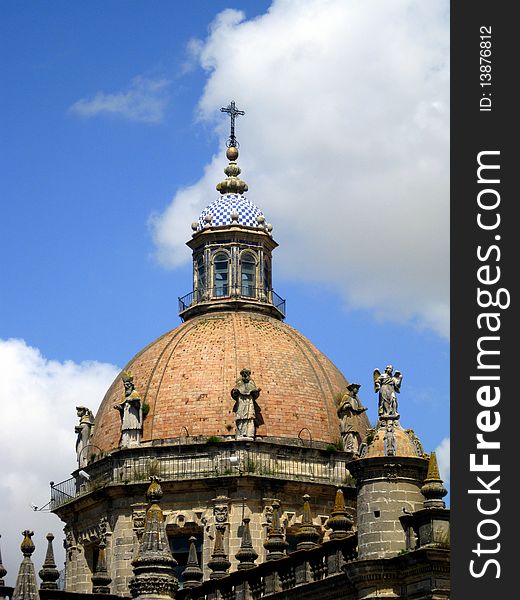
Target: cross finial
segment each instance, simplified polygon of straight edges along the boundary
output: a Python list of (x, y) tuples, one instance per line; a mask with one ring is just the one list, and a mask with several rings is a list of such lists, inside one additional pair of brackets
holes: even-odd
[(228, 147), (234, 147), (238, 148), (239, 146), (235, 136), (235, 120), (238, 115), (244, 115), (245, 112), (237, 109), (236, 106), (235, 101), (231, 101), (229, 105), (221, 108), (221, 112), (229, 114), (231, 121), (231, 132), (227, 144)]

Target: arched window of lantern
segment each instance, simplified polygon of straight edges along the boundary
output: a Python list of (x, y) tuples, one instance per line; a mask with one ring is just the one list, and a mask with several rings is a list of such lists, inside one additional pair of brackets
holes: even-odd
[(263, 280), (263, 285), (264, 291), (267, 295), (270, 290), (270, 262), (268, 258), (264, 258)]
[(216, 297), (220, 297), (229, 295), (229, 256), (224, 252), (218, 252), (213, 259), (213, 273), (214, 295)]
[(204, 257), (202, 255), (197, 258), (196, 265), (196, 282), (197, 286), (196, 289), (199, 294), (203, 296), (206, 286), (206, 274), (204, 261)]
[(241, 293), (242, 296), (251, 297), (256, 297), (256, 277), (257, 263), (256, 258), (252, 252), (243, 252), (240, 257), (240, 271)]

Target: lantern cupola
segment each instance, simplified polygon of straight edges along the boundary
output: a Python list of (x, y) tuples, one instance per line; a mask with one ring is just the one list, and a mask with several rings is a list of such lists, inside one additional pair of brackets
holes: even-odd
[(239, 152), (235, 132), (235, 118), (246, 113), (237, 109), (233, 101), (229, 106), (220, 110), (229, 114), (231, 119), (231, 133), (228, 141), (226, 154), (229, 164), (224, 170), (226, 178), (215, 186), (220, 195), (202, 211), (197, 221), (192, 223), (193, 237), (187, 244), (193, 252), (193, 290), (179, 300), (179, 312), (183, 321), (205, 312), (236, 310), (258, 311), (281, 320), (285, 318), (285, 302), (272, 288), (272, 252), (278, 245), (272, 237), (272, 225), (268, 223), (263, 212), (244, 195), (248, 190), (248, 184), (240, 178), (241, 170), (237, 163)]

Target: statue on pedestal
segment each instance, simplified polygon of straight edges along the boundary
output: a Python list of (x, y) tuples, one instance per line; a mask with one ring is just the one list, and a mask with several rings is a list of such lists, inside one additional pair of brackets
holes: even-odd
[(78, 467), (80, 469), (86, 466), (88, 462), (88, 453), (86, 449), (89, 443), (94, 423), (94, 415), (87, 407), (80, 406), (76, 407), (77, 415), (80, 419), (79, 424), (75, 426), (75, 433), (77, 434), (76, 447)]
[(400, 388), (403, 376), (399, 371), (393, 371), (393, 365), (388, 365), (382, 374), (378, 369), (374, 369), (374, 389), (379, 395), (378, 413), (379, 417), (391, 417), (398, 418), (397, 405), (397, 398), (396, 394), (400, 392)]
[(235, 402), (234, 410), (235, 414), (236, 434), (236, 439), (253, 440), (256, 432), (256, 428), (260, 423), (260, 409), (256, 403), (261, 391), (250, 377), (251, 373), (250, 369), (242, 369), (240, 373), (241, 377), (237, 381), (235, 386), (231, 391), (231, 395)]
[(361, 386), (356, 383), (352, 383), (347, 387), (347, 391), (342, 396), (338, 404), (337, 413), (340, 420), (340, 429), (343, 442), (343, 450), (351, 452), (357, 452), (361, 442), (361, 438), (356, 425), (357, 420), (353, 417), (364, 412), (368, 409), (363, 407), (357, 394)]
[(139, 394), (135, 389), (132, 373), (124, 371), (121, 376), (124, 386), (124, 395), (120, 403), (114, 405), (114, 408), (120, 412), (121, 418), (121, 429), (122, 433), (121, 440), (121, 447), (134, 447), (139, 445), (140, 441), (143, 421), (143, 417), (141, 401)]

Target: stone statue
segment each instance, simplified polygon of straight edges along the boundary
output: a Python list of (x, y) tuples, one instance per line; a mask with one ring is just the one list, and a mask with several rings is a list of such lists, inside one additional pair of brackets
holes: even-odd
[(379, 393), (378, 416), (383, 417), (393, 416), (398, 419), (397, 406), (397, 398), (396, 394), (400, 392), (400, 388), (403, 376), (399, 371), (393, 372), (393, 365), (388, 365), (382, 375), (378, 369), (374, 369), (374, 386), (375, 392)]
[(343, 442), (343, 447), (345, 451), (357, 452), (361, 441), (361, 437), (356, 426), (357, 419), (353, 419), (355, 415), (365, 412), (367, 408), (363, 407), (357, 395), (360, 388), (360, 384), (353, 383), (348, 386), (346, 391), (341, 398), (338, 404), (337, 413), (340, 420), (340, 429)]
[(140, 441), (143, 419), (141, 400), (139, 394), (135, 389), (132, 373), (124, 371), (121, 376), (124, 386), (124, 395), (120, 403), (114, 405), (114, 408), (120, 412), (121, 418), (121, 432), (122, 430), (121, 443), (121, 447), (134, 447), (139, 445)]
[(393, 420), (387, 420), (385, 429), (384, 440), (384, 448), (386, 456), (396, 456), (396, 439)]
[(75, 433), (77, 434), (76, 447), (78, 467), (80, 469), (86, 466), (88, 462), (88, 453), (87, 449), (91, 435), (94, 422), (94, 415), (87, 407), (80, 406), (76, 407), (77, 415), (80, 419), (79, 424), (75, 426)]
[(256, 428), (260, 423), (260, 409), (256, 403), (261, 391), (250, 377), (251, 373), (250, 369), (242, 369), (240, 373), (241, 377), (237, 380), (236, 385), (231, 391), (231, 395), (235, 402), (234, 410), (235, 414), (236, 432), (236, 439), (254, 440)]

